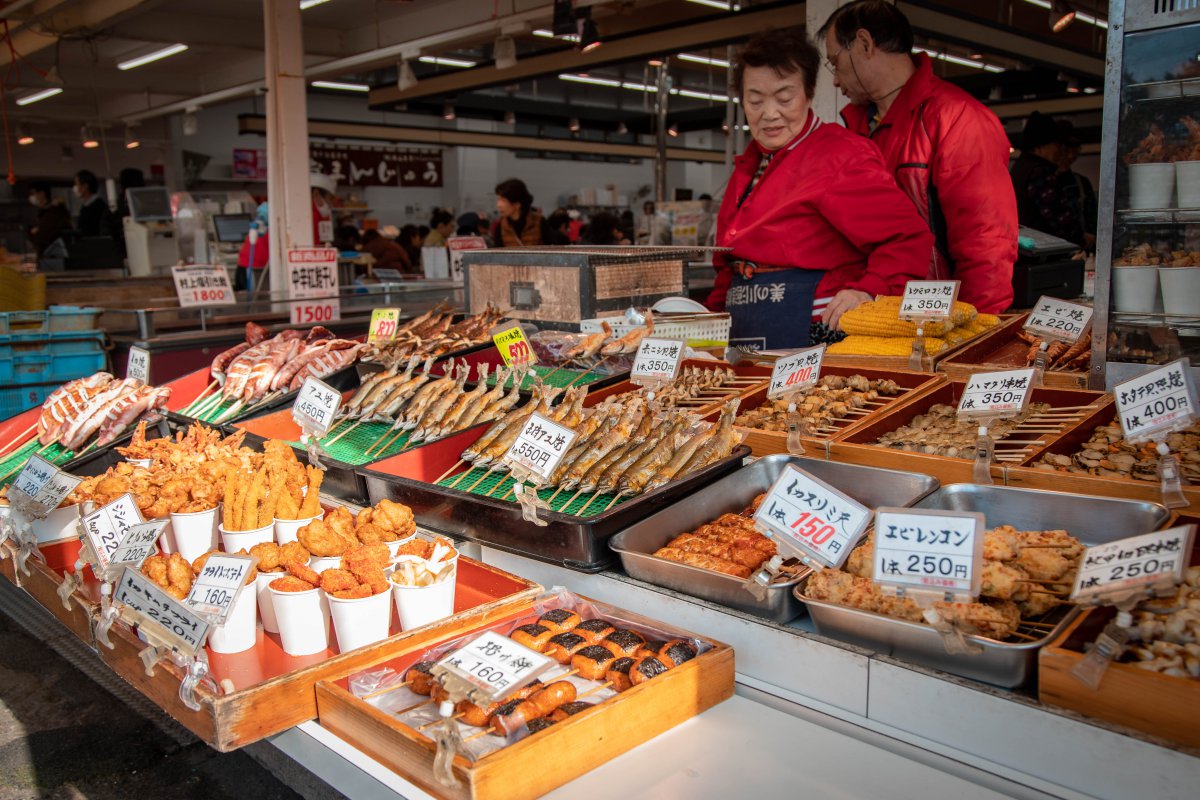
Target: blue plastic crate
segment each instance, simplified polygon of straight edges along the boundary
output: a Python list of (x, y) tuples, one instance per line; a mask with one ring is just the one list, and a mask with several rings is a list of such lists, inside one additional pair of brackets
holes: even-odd
[[(11, 380), (18, 384), (32, 384), (56, 381), (63, 382), (88, 375), (104, 368), (107, 360), (103, 333), (83, 334), (76, 332), (68, 339), (61, 339), (62, 334), (34, 335), (23, 335), (11, 337), (12, 343), (6, 346), (0, 346), (0, 350), (11, 350)], [(4, 366), (0, 360), (0, 370)]]
[(70, 332), (91, 331), (96, 329), (99, 317), (103, 312), (102, 308), (94, 307), (62, 306), (50, 306), (48, 323), (50, 332)]
[(9, 311), (0, 313), (0, 337), (7, 337), (13, 334), (25, 334), (46, 333), (50, 331), (49, 319), (51, 315), (46, 311)]
[(0, 416), (6, 419), (43, 403), (46, 398), (60, 385), (56, 383), (40, 385), (27, 385), (4, 389), (0, 389)]

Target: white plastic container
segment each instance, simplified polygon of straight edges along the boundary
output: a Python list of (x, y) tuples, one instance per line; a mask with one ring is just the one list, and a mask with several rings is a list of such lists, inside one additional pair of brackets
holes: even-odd
[(282, 545), (293, 541), (297, 541), (299, 529), (304, 527), (318, 517), (309, 517), (311, 518), (296, 520), (288, 520), (274, 519), (274, 530), (275, 540), (278, 544)]
[(392, 603), (391, 593), (384, 591), (366, 598), (342, 599), (326, 594), (330, 610), (339, 651), (343, 653), (386, 639), (389, 635)]
[(36, 539), (38, 546), (66, 540), (78, 538), (82, 532), (80, 522), (83, 515), (95, 510), (90, 508), (85, 509), (85, 504), (76, 504), (55, 508), (44, 518), (30, 520), (30, 528)]
[(293, 656), (304, 656), (324, 652), (329, 647), (329, 606), (324, 592), (318, 588), (302, 592), (283, 592), (270, 588), (282, 646), (285, 652)]
[(311, 558), (309, 566), (319, 574), (328, 569), (341, 568), (342, 556), (337, 556), (319, 557), (315, 556)]
[(416, 532), (407, 537), (390, 542), (385, 543), (389, 550), (391, 562), (395, 562), (400, 547), (416, 538)]
[(215, 653), (238, 653), (250, 649), (256, 645), (258, 631), (257, 620), (257, 594), (255, 585), (248, 585), (241, 589), (224, 625), (213, 629), (207, 643)]
[(261, 572), (257, 573), (254, 589), (257, 596), (257, 607), (258, 615), (261, 620), (264, 630), (270, 633), (279, 633), (279, 628), (274, 609), (273, 598), (268, 586), (271, 582), (286, 575), (286, 572)]
[(1132, 164), (1128, 166), (1130, 189), (1130, 209), (1162, 209), (1174, 207), (1172, 203), (1176, 171), (1173, 163), (1146, 163), (1144, 164)]
[(1114, 307), (1116, 311), (1138, 313), (1153, 313), (1159, 308), (1160, 298), (1158, 288), (1158, 269), (1153, 266), (1115, 266), (1112, 270), (1113, 275), (1112, 284), (1114, 299)]
[(1200, 161), (1179, 161), (1174, 164), (1176, 172), (1176, 183), (1179, 208), (1200, 208)]
[(1174, 315), (1200, 317), (1200, 266), (1194, 267), (1159, 267), (1158, 272), (1164, 313)]
[(174, 513), (170, 515), (174, 533), (176, 551), (184, 558), (190, 562), (207, 552), (217, 549), (219, 545), (218, 526), (218, 517), (220, 505), (212, 509), (190, 513)]
[(275, 532), (274, 523), (259, 528), (246, 531), (229, 531), (225, 529), (223, 523), (218, 526), (222, 541), (224, 551), (228, 553), (237, 553), (244, 549), (248, 552), (255, 545), (262, 543), (270, 543), (274, 541)]
[(447, 578), (438, 583), (422, 587), (403, 586), (393, 582), (393, 595), (402, 630), (407, 631), (452, 616), (454, 607), (457, 571), (457, 556), (455, 556), (455, 567)]

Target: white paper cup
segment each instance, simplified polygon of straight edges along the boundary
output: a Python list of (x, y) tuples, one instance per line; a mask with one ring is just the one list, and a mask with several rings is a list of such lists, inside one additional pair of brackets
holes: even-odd
[(257, 613), (262, 622), (264, 630), (270, 633), (279, 633), (279, 628), (274, 608), (272, 595), (268, 588), (270, 582), (286, 575), (286, 572), (264, 572), (260, 571), (257, 575), (254, 590), (257, 596)]
[(342, 562), (342, 556), (337, 556), (319, 557), (315, 556), (311, 558), (309, 566), (319, 574), (328, 569), (337, 568), (341, 568)]
[(190, 562), (207, 552), (219, 548), (218, 527), (219, 506), (213, 509), (190, 513), (174, 513), (170, 515), (174, 534), (176, 551), (184, 558)]
[(209, 647), (216, 653), (239, 653), (254, 647), (257, 640), (257, 593), (254, 584), (241, 588), (225, 624), (212, 630), (208, 640)]
[(417, 536), (415, 532), (407, 537), (394, 541), (385, 543), (389, 550), (391, 562), (395, 562), (400, 547), (405, 544), (411, 541)]
[(448, 578), (439, 583), (423, 587), (408, 587), (393, 582), (393, 595), (402, 630), (410, 630), (448, 617), (453, 615), (456, 584), (457, 562), (456, 556), (455, 566)]
[(1174, 164), (1168, 163), (1129, 164), (1130, 202), (1130, 209), (1162, 209), (1172, 207), (1172, 199), (1176, 172)]
[(1200, 316), (1200, 267), (1159, 267), (1158, 273), (1164, 310), (1166, 314), (1175, 315)]
[(164, 529), (157, 542), (159, 550), (162, 554), (167, 555), (177, 552), (177, 545), (176, 547), (173, 525), (169, 517)]
[(294, 541), (298, 539), (297, 535), (299, 530), (318, 517), (310, 517), (310, 518), (298, 520), (288, 520), (274, 519), (274, 531), (275, 541), (281, 545)]
[(152, 459), (125, 459), (128, 463), (136, 467), (149, 468), (152, 463)]
[(339, 651), (343, 653), (386, 639), (389, 634), (392, 602), (390, 593), (386, 591), (366, 598), (352, 599), (342, 599), (326, 594), (331, 614)]
[(246, 531), (229, 531), (225, 529), (223, 523), (218, 526), (222, 541), (224, 551), (228, 553), (236, 553), (243, 549), (249, 552), (250, 548), (257, 544), (264, 543), (270, 543), (274, 541), (274, 525), (272, 524)]
[(271, 594), (282, 645), (285, 652), (293, 656), (311, 655), (325, 651), (329, 644), (329, 605), (323, 590), (315, 589), (302, 592), (283, 592), (267, 587)]
[(92, 508), (85, 511), (84, 504), (74, 504), (53, 509), (45, 518), (38, 520), (30, 520), (30, 527), (39, 545), (77, 538), (81, 535), (80, 522), (83, 514), (91, 512)]
[(1176, 183), (1178, 199), (1178, 208), (1200, 208), (1200, 161), (1179, 161), (1174, 164), (1176, 172)]
[(1154, 313), (1160, 299), (1158, 289), (1159, 270), (1152, 266), (1117, 266), (1112, 269), (1113, 281), (1114, 307), (1117, 311), (1139, 313)]

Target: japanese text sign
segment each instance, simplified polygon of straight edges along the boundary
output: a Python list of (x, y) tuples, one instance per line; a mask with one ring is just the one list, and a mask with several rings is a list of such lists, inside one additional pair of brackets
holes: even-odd
[(947, 318), (951, 316), (953, 304), (956, 299), (960, 285), (959, 281), (914, 280), (907, 282), (900, 306), (899, 319), (926, 319)]
[(290, 300), (290, 316), (292, 324), (306, 324), (323, 323), (340, 319), (340, 301), (337, 297), (339, 286), (337, 250), (333, 248), (317, 247), (288, 249), (286, 255), (287, 292)]
[(678, 373), (682, 357), (686, 349), (686, 342), (681, 340), (657, 338), (644, 338), (640, 344), (631, 370), (630, 379), (633, 383), (654, 382), (668, 382), (674, 379)]
[(1060, 340), (1070, 343), (1076, 343), (1089, 328), (1093, 312), (1092, 307), (1047, 296), (1041, 296), (1031, 311), (1023, 327), (1030, 333), (1047, 340)]
[(229, 283), (228, 275), (224, 267), (207, 265), (172, 266), (172, 273), (180, 307), (187, 307), (232, 304), (235, 300), (235, 295)]
[(132, 526), (144, 522), (132, 494), (126, 493), (106, 505), (83, 517), (82, 522), (84, 534), (88, 539), (99, 561), (99, 572), (106, 570), (113, 555)]
[(148, 578), (130, 567), (126, 567), (114, 590), (113, 601), (126, 607), (143, 619), (153, 622), (157, 628), (152, 632), (167, 640), (174, 648), (187, 655), (195, 655), (203, 646), (209, 632), (210, 624), (193, 611), (162, 590)]
[(511, 639), (489, 629), (469, 643), (440, 659), (437, 664), (482, 691), (484, 695), (493, 699), (499, 699), (527, 684), (556, 663), (552, 659), (517, 643)]
[(1185, 427), (1197, 419), (1196, 391), (1186, 359), (1180, 359), (1117, 385), (1113, 392), (1125, 438), (1131, 442), (1146, 441)]
[(400, 308), (377, 308), (372, 311), (368, 334), (368, 342), (385, 341), (390, 341), (394, 339), (397, 331), (400, 315)]
[(329, 431), (332, 426), (343, 399), (341, 393), (319, 379), (310, 376), (306, 378), (298, 393), (292, 409), (292, 417), (301, 428), (311, 434), (323, 435)]
[(1028, 399), (1028, 394), (1033, 382), (1034, 368), (995, 372), (979, 373), (971, 376), (963, 391), (957, 414), (967, 416), (1014, 416), (1024, 409)]
[(875, 519), (873, 576), (876, 583), (905, 589), (953, 595), (961, 602), (979, 596), (981, 578), (981, 559), (984, 540), (985, 518), (980, 512), (924, 511), (882, 507), (877, 509)]
[(82, 479), (63, 472), (38, 455), (31, 455), (22, 470), (12, 484), (12, 489), (29, 497), (33, 504), (46, 513), (54, 509), (81, 483)]
[(576, 438), (578, 432), (550, 420), (539, 413), (533, 413), (525, 422), (516, 440), (502, 460), (512, 468), (525, 470), (544, 481), (548, 479)]
[(170, 521), (167, 519), (157, 519), (132, 525), (127, 530), (125, 535), (111, 555), (108, 567), (108, 573), (128, 565), (138, 569), (142, 562), (156, 551), (156, 543)]
[(843, 563), (871, 519), (872, 511), (830, 485), (789, 464), (772, 486), (753, 518), (763, 529), (779, 541), (800, 552), (807, 563), (812, 560), (823, 566), (836, 568)]
[(819, 379), (826, 345), (801, 350), (791, 355), (777, 359), (774, 365), (768, 389), (768, 399), (775, 399), (790, 392), (799, 391), (816, 383)]
[(1162, 582), (1179, 583), (1189, 561), (1196, 529), (1196, 525), (1185, 525), (1087, 548), (1082, 555), (1071, 595), (1073, 601), (1100, 602), (1104, 596), (1124, 594), (1132, 590)]
[(219, 625), (226, 621), (240, 592), (244, 589), (247, 577), (257, 562), (253, 557), (225, 554), (212, 554), (205, 562), (194, 582), (186, 602), (192, 609), (215, 618), (213, 623)]
[(493, 335), (493, 340), (506, 366), (511, 366), (515, 363), (520, 364), (531, 363), (534, 359), (532, 349), (520, 325), (516, 325)]
[(143, 383), (149, 383), (150, 365), (150, 353), (145, 349), (138, 347), (131, 347), (129, 351), (127, 363), (126, 376), (128, 378), (139, 380)]

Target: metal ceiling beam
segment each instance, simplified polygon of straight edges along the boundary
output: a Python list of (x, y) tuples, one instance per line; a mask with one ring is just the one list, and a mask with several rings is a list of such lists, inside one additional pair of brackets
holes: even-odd
[(513, 83), (559, 72), (584, 70), (607, 64), (639, 60), (655, 54), (671, 53), (733, 41), (750, 36), (766, 28), (803, 24), (805, 20), (805, 3), (792, 3), (787, 5), (747, 9), (736, 14), (711, 18), (661, 30), (648, 31), (618, 39), (605, 41), (602, 46), (586, 53), (574, 48), (521, 58), (515, 66), (501, 71), (491, 64), (423, 79), (413, 87), (402, 91), (396, 86), (380, 87), (369, 94), (369, 103), (374, 109), (425, 97), (453, 95), (470, 90)]
[(5, 66), (12, 62), (12, 49), (25, 58), (55, 44), (62, 34), (96, 30), (104, 27), (112, 21), (148, 2), (156, 5), (162, 0), (87, 0), (87, 2), (73, 4), (40, 18), (41, 28), (56, 33), (42, 33), (27, 28), (11, 34), (11, 48), (0, 49), (0, 66)]
[[(580, 139), (546, 139), (532, 136), (362, 123), (310, 120), (308, 125), (309, 135), (325, 137), (420, 145), (481, 147), (511, 150), (528, 150), (577, 154), (610, 155), (631, 158), (652, 159), (656, 156), (653, 146), (602, 142)], [(718, 163), (724, 163), (724, 152), (689, 148), (667, 147), (667, 160)], [(239, 115), (239, 134), (266, 134), (266, 117), (259, 115)]]
[[(262, 19), (234, 19), (204, 15), (169, 12), (150, 14), (128, 20), (109, 28), (108, 33), (113, 36), (147, 42), (170, 43), (183, 41), (191, 46), (246, 49), (258, 52), (263, 51), (264, 27)], [(343, 36), (337, 31), (310, 26), (303, 31), (306, 54), (330, 58), (338, 58), (347, 55)]]
[(1100, 111), (1103, 107), (1103, 94), (1098, 93), (1070, 95), (1066, 97), (988, 104), (988, 108), (994, 112), (1001, 120), (1027, 117), (1037, 110), (1050, 116)]

